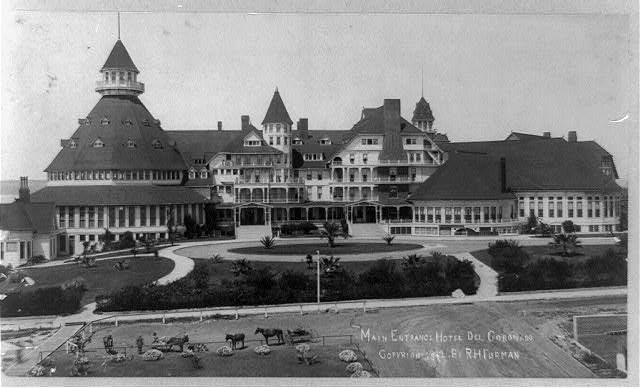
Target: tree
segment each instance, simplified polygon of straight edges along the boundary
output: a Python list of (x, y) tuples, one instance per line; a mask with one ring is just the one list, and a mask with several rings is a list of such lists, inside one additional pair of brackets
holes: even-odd
[(341, 226), (335, 222), (325, 222), (323, 225), (323, 230), (321, 230), (321, 238), (327, 238), (329, 247), (335, 247), (335, 239), (341, 236), (347, 239), (348, 235)]
[(275, 245), (276, 239), (271, 236), (263, 236), (260, 241), (264, 248), (267, 249), (271, 249), (275, 247)]
[(424, 260), (422, 256), (418, 254), (412, 254), (402, 258), (402, 260), (401, 264), (403, 268), (403, 270), (408, 271), (412, 271), (421, 266), (424, 262)]
[(189, 214), (185, 214), (183, 221), (185, 227), (186, 237), (188, 238), (197, 237), (197, 232), (198, 226), (194, 218)]
[(339, 257), (335, 257), (332, 255), (329, 257), (321, 257), (320, 264), (320, 265), (323, 270), (325, 274), (330, 275), (336, 272), (340, 267), (340, 262), (339, 264), (340, 259)]
[(208, 235), (212, 235), (216, 228), (216, 207), (214, 203), (209, 203), (205, 205), (205, 231)]
[(549, 243), (551, 245), (562, 251), (561, 256), (571, 256), (575, 255), (576, 249), (582, 247), (580, 242), (575, 234), (554, 234), (553, 237), (553, 241)]
[(303, 155), (298, 151), (294, 148), (293, 150), (292, 148), (291, 159), (292, 167), (295, 169), (302, 167), (304, 163)]
[(574, 223), (570, 220), (564, 220), (566, 221), (562, 222), (562, 228), (566, 234), (572, 234), (576, 232), (576, 229)]
[(521, 225), (521, 231), (519, 231), (523, 234), (529, 234), (534, 233), (536, 228), (538, 224), (538, 220), (536, 216), (534, 214), (530, 214), (530, 215), (527, 220), (527, 222)]
[(392, 245), (392, 242), (394, 239), (396, 237), (388, 234), (384, 236), (383, 239), (388, 245)]
[(169, 238), (172, 247), (174, 245), (175, 235), (175, 222), (174, 222), (172, 209), (168, 209), (170, 210), (167, 210), (167, 227)]

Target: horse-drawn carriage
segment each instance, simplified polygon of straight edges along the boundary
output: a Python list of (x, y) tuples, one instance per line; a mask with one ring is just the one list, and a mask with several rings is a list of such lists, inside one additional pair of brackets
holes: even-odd
[(299, 343), (307, 342), (311, 342), (314, 340), (314, 336), (311, 330), (306, 330), (302, 328), (297, 328), (293, 330), (286, 330), (286, 333), (284, 337), (285, 341), (288, 345), (293, 345)]

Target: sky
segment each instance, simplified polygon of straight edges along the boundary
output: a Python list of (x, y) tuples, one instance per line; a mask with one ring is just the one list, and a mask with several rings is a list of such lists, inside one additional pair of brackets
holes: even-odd
[[(540, 134), (549, 130), (554, 137), (567, 136), (567, 131), (577, 131), (579, 140), (595, 140), (614, 156), (621, 179), (637, 168), (638, 94), (637, 21), (625, 14), (510, 14), (266, 13), (163, 12), (121, 12), (121, 38), (140, 72), (138, 79), (147, 86), (141, 100), (166, 130), (214, 129), (221, 120), (225, 129), (240, 129), (240, 115), (249, 114), (254, 124), (261, 124), (276, 86), (294, 122), (307, 116), (310, 129), (348, 129), (359, 120), (362, 107), (379, 107), (385, 98), (401, 98), (402, 115), (409, 120), (423, 90), (436, 118), (434, 126), (453, 141), (502, 140), (512, 131)], [(0, 179), (45, 178), (44, 170), (60, 149), (60, 140), (71, 136), (78, 126), (77, 119), (85, 117), (101, 97), (94, 90), (100, 69), (118, 37), (116, 12), (4, 9), (2, 16), (2, 65), (0, 155)]]

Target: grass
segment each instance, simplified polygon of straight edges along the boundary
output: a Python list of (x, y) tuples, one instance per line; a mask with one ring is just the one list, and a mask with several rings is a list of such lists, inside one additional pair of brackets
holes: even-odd
[[(347, 364), (339, 360), (338, 353), (348, 347), (337, 345), (329, 345), (311, 344), (311, 353), (318, 355), (319, 362), (313, 365), (299, 364), (297, 361), (295, 348), (286, 345), (272, 346), (271, 354), (264, 356), (257, 355), (253, 350), (255, 344), (248, 344), (246, 348), (235, 352), (232, 356), (226, 357), (218, 356), (215, 351), (220, 345), (211, 345), (208, 352), (196, 353), (200, 360), (201, 369), (193, 369), (191, 358), (183, 358), (178, 351), (164, 353), (164, 358), (157, 361), (145, 361), (135, 352), (133, 360), (109, 364), (105, 367), (100, 367), (104, 360), (104, 351), (98, 350), (90, 353), (86, 353), (91, 363), (88, 377), (349, 377), (350, 375), (345, 369)], [(53, 355), (57, 369), (56, 376), (69, 376), (74, 358), (72, 354), (67, 355), (62, 351), (58, 351)], [(358, 355), (359, 359), (363, 358), (361, 353), (354, 349)]]
[[(577, 249), (577, 253), (575, 256), (567, 257), (561, 256), (560, 251), (556, 248), (550, 245), (530, 246), (523, 246), (522, 250), (529, 254), (530, 260), (524, 264), (546, 257), (552, 258), (556, 260), (572, 262), (583, 262), (594, 256), (602, 256), (607, 250), (612, 249), (617, 252), (618, 252), (620, 248), (612, 244), (608, 245), (584, 245), (580, 248)], [(472, 255), (485, 264), (491, 266), (492, 264), (492, 256), (488, 253), (488, 249), (485, 249), (471, 252)]]
[(229, 252), (238, 254), (255, 255), (273, 255), (277, 256), (286, 255), (299, 255), (302, 259), (308, 254), (315, 255), (316, 250), (320, 250), (322, 256), (333, 255), (356, 254), (394, 252), (416, 250), (424, 247), (418, 244), (412, 244), (400, 243), (389, 245), (383, 242), (379, 243), (358, 243), (340, 242), (333, 248), (328, 247), (326, 241), (319, 240), (317, 243), (295, 244), (280, 244), (276, 243), (275, 247), (266, 250), (262, 245), (230, 249)]
[(87, 268), (81, 265), (73, 264), (41, 268), (31, 268), (20, 270), (27, 276), (33, 278), (36, 283), (32, 288), (58, 286), (70, 280), (80, 277), (84, 279), (87, 289), (81, 301), (82, 305), (94, 302), (97, 295), (104, 294), (121, 288), (128, 285), (139, 285), (153, 281), (172, 272), (174, 265), (173, 261), (165, 258), (156, 259), (151, 257), (137, 258), (129, 257), (128, 261), (130, 266), (128, 270), (118, 271), (113, 266), (119, 259), (96, 261), (95, 267)]

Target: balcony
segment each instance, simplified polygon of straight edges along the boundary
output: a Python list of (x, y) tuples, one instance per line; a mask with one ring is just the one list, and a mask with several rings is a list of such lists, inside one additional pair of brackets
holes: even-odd
[(304, 185), (305, 181), (303, 177), (295, 178), (288, 178), (279, 180), (275, 178), (263, 178), (257, 179), (249, 177), (235, 177), (235, 185)]
[(144, 93), (145, 89), (144, 83), (139, 82), (135, 81), (118, 80), (112, 81), (106, 81), (102, 80), (97, 82), (96, 91), (97, 92), (105, 94), (117, 94), (115, 93), (109, 93), (113, 91), (119, 92), (125, 91), (135, 95), (139, 94)]

